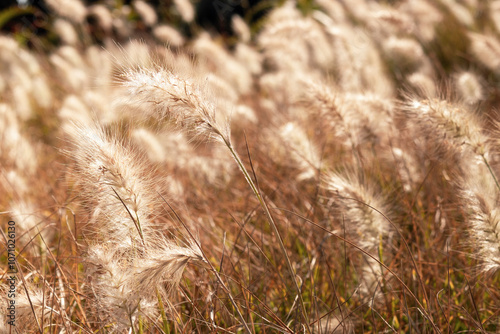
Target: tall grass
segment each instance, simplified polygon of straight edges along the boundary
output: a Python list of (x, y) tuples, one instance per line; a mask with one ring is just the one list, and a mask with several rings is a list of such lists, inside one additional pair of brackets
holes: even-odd
[[(360, 333), (499, 332), (500, 326), (499, 120), (496, 112), (498, 68), (495, 56), (500, 36), (497, 1), (401, 1), (395, 2), (293, 1), (262, 4), (230, 20), (235, 35), (218, 35), (197, 25), (195, 2), (180, 0), (157, 8), (147, 1), (86, 5), (80, 1), (49, 0), (47, 4), (46, 35), (13, 30), (0, 37), (0, 198), (1, 236), (0, 333), (186, 333)], [(16, 305), (16, 327), (8, 325), (7, 306)], [(9, 246), (9, 220), (16, 222), (15, 249)], [(251, 16), (269, 5), (270, 9), (263, 18)], [(16, 275), (15, 296), (11, 296), (11, 276)], [(14, 253), (16, 273), (9, 267)]]

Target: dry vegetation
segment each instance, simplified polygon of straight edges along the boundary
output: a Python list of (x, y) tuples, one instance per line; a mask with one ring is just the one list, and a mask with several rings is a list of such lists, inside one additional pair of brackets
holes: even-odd
[[(86, 7), (80, 0), (47, 0), (49, 33), (41, 36), (20, 31), (0, 36), (0, 275), (0, 333), (440, 333), (500, 333), (500, 118), (495, 110), (500, 99), (500, 1), (461, 0), (339, 1), (282, 1), (257, 22), (233, 16), (234, 37), (207, 32), (194, 23), (195, 10), (189, 0), (167, 1), (168, 21), (142, 0), (127, 6), (110, 1)], [(9, 298), (8, 221), (16, 223), (16, 298)], [(7, 307), (15, 299), (16, 327), (9, 327)]]

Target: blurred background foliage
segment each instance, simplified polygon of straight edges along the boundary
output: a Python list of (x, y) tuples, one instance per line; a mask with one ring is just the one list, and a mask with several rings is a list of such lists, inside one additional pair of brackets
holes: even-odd
[[(262, 25), (262, 21), (266, 14), (275, 7), (282, 4), (285, 0), (201, 0), (195, 1), (196, 9), (196, 16), (194, 24), (187, 24), (181, 20), (174, 8), (173, 0), (153, 0), (147, 1), (156, 11), (160, 23), (166, 23), (176, 28), (186, 37), (191, 37), (201, 29), (218, 33), (231, 43), (231, 39), (234, 35), (231, 25), (231, 16), (240, 15), (250, 26), (254, 32)], [(54, 32), (52, 24), (56, 17), (42, 0), (5, 0), (0, 3), (0, 32), (14, 35), (18, 41), (31, 47), (35, 42), (47, 50), (59, 44), (58, 36)], [(104, 5), (112, 12), (128, 12), (128, 18), (134, 29), (133, 33), (140, 36), (148, 33), (149, 27), (141, 22), (140, 17), (134, 10), (130, 0), (114, 0), (90, 1), (82, 1), (87, 7), (96, 4)], [(93, 43), (101, 43), (104, 37), (111, 37), (120, 43), (122, 38), (111, 31), (112, 36), (104, 36), (103, 32), (96, 23), (96, 18), (90, 13), (86, 18), (84, 26)], [(308, 12), (312, 7), (312, 0), (303, 0), (299, 2), (299, 6), (304, 12)]]

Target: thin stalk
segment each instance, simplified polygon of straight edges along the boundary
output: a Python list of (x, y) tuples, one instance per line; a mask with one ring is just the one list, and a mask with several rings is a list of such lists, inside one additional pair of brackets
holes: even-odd
[(201, 252), (206, 262), (210, 267), (211, 271), (215, 274), (217, 279), (221, 285), (228, 295), (231, 303), (235, 309), (245, 329), (248, 334), (252, 334), (246, 322), (233, 297), (232, 297), (230, 289), (226, 286), (221, 277), (215, 268), (209, 260), (202, 248), (200, 243), (199, 243), (191, 232), (184, 223), (180, 217), (172, 207), (161, 194), (159, 194), (162, 199), (168, 206), (172, 211), (177, 219), (182, 225), (186, 230), (190, 237), (195, 243)]
[(132, 332), (132, 334), (137, 334), (135, 329), (134, 326), (132, 316), (129, 312), (129, 320), (131, 325), (130, 329)]
[(485, 154), (481, 154), (481, 156), (489, 171), (492, 177), (493, 178), (498, 189), (500, 192), (500, 185), (495, 175), (492, 170), (490, 165), (484, 155)]
[(159, 290), (156, 287), (156, 291), (161, 315), (163, 324), (163, 331), (168, 334), (170, 334), (170, 330), (164, 307)]
[(123, 205), (128, 213), (134, 224), (138, 232), (142, 242), (144, 246), (146, 245), (145, 242), (142, 230), (140, 224), (139, 219), (137, 214), (136, 213), (137, 220), (135, 219), (125, 203), (121, 198), (117, 192), (112, 186), (111, 188)]
[(309, 326), (309, 319), (306, 311), (305, 304), (302, 297), (301, 289), (295, 277), (295, 273), (292, 266), (291, 262), (287, 254), (282, 238), (275, 222), (262, 196), (252, 180), (246, 168), (243, 164), (237, 153), (234, 149), (231, 143), (223, 137), (224, 143), (228, 148), (243, 174), (247, 182), (251, 188), (258, 200), (265, 213), (266, 216), (274, 232), (277, 237), (280, 247), (285, 257), (288, 269), (293, 280), (298, 295), (301, 308), (302, 315), (304, 319), (306, 327), (307, 333), (311, 334), (311, 330)]
[[(380, 263), (380, 266), (387, 270), (391, 274), (395, 277), (395, 278), (415, 301), (420, 309), (416, 308), (430, 323), (436, 333), (442, 333), (432, 319), (431, 314), (429, 314), (423, 304), (422, 304), (411, 290), (396, 273), (383, 263)], [(281, 208), (276, 209), (287, 212), (293, 214), (298, 217), (312, 225), (318, 228), (355, 248), (367, 256), (378, 262), (377, 258), (369, 252), (363, 249), (354, 243), (355, 242), (350, 241), (344, 237), (342, 237), (309, 219), (294, 212), (287, 209)], [(376, 209), (368, 205), (367, 206), (375, 210), (381, 214), (386, 219), (392, 224), (389, 219)], [(424, 304), (428, 300), (426, 296), (424, 302)], [(416, 266), (415, 262), (413, 266)]]
[[(143, 318), (142, 318), (140, 314), (138, 316), (138, 324), (139, 328), (138, 330), (138, 334), (144, 334)], [(139, 311), (140, 313), (140, 309), (139, 307)]]
[(378, 256), (379, 258), (380, 275), (381, 281), (380, 280), (381, 285), (381, 290), (385, 293), (384, 275), (383, 270), (384, 272), (383, 261), (383, 241), (382, 234), (379, 234)]

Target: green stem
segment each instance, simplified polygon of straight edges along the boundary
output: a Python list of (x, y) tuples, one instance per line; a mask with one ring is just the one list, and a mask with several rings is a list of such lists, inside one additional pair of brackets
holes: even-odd
[(163, 331), (168, 334), (170, 334), (170, 330), (167, 316), (166, 315), (164, 305), (162, 301), (160, 293), (157, 287), (156, 290), (159, 305), (160, 311), (161, 316), (163, 324)]
[(278, 240), (281, 249), (285, 257), (288, 269), (293, 280), (296, 289), (298, 294), (301, 307), (301, 311), (305, 322), (307, 333), (311, 334), (311, 330), (309, 326), (309, 319), (306, 311), (305, 304), (302, 297), (301, 289), (295, 277), (295, 273), (292, 266), (291, 262), (287, 254), (281, 235), (273, 218), (264, 200), (259, 191), (252, 180), (246, 168), (243, 164), (237, 153), (234, 149), (231, 143), (223, 137), (224, 142), (230, 151), (233, 157), (237, 163), (245, 178), (258, 200), (265, 213), (266, 216)]
[(143, 243), (143, 245), (145, 245), (145, 241), (142, 229), (141, 227), (139, 218), (137, 213), (136, 212), (136, 217), (137, 227), (139, 234)]

